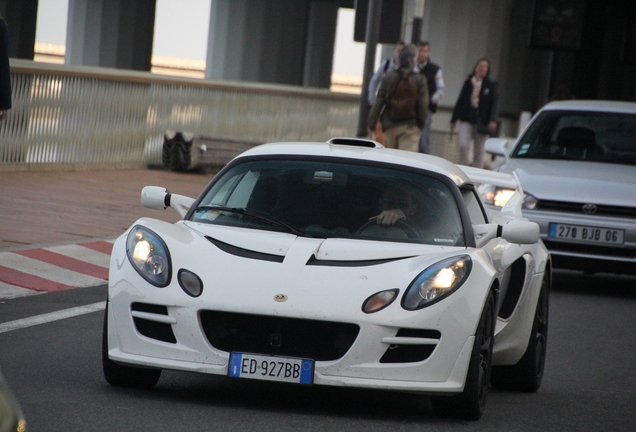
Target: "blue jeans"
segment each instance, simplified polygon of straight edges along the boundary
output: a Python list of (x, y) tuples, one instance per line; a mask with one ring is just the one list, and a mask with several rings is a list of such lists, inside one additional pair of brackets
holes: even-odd
[(421, 153), (430, 154), (430, 132), (432, 120), (432, 114), (433, 113), (429, 112), (419, 141), (419, 146), (418, 151)]

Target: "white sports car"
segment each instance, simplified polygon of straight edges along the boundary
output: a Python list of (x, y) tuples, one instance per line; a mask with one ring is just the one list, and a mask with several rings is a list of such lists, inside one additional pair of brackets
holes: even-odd
[[(151, 387), (158, 382), (162, 368), (307, 385), (351, 386), (432, 394), (435, 413), (476, 420), (483, 414), (489, 385), (532, 393), (541, 385), (546, 349), (551, 268), (550, 257), (539, 238), (539, 225), (521, 218), (522, 191), (512, 175), (459, 166), (433, 156), (388, 149), (372, 141), (337, 137), (326, 143), (275, 143), (252, 148), (229, 163), (195, 199), (169, 193), (163, 188), (151, 186), (142, 189), (142, 204), (152, 209), (174, 208), (184, 219), (173, 224), (149, 218), (139, 219), (113, 244), (103, 338), (103, 368), (106, 380), (116, 386)], [(518, 190), (503, 209), (488, 215), (473, 184), (487, 182)]]

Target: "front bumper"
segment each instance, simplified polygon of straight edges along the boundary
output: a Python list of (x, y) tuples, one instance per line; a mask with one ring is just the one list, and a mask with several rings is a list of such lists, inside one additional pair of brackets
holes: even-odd
[[(349, 348), (342, 357), (332, 360), (315, 360), (314, 384), (323, 385), (360, 387), (441, 394), (454, 394), (463, 391), (473, 341), (474, 323), (468, 310), (449, 313), (448, 308), (443, 306), (421, 322), (399, 319), (392, 322), (358, 322), (359, 332)], [(131, 285), (124, 290), (110, 289), (108, 308), (108, 355), (111, 360), (124, 364), (223, 375), (227, 375), (230, 352), (221, 350), (214, 346), (202, 323), (201, 312), (210, 310), (204, 305), (193, 306), (187, 298), (185, 303), (166, 302), (166, 313), (133, 312), (131, 306), (145, 301)], [(393, 357), (394, 362), (383, 361), (388, 353), (406, 346), (425, 346), (433, 346), (422, 361), (403, 362), (397, 357)], [(400, 329), (407, 328), (413, 329), (416, 325), (433, 328), (441, 322), (444, 332), (438, 332), (439, 338), (406, 336), (399, 336)], [(174, 336), (174, 342), (162, 332), (151, 330), (167, 326)], [(140, 326), (139, 322), (155, 322), (155, 326)], [(153, 298), (153, 304), (161, 303), (161, 299)], [(465, 303), (464, 299), (458, 296), (458, 303)], [(119, 289), (126, 282), (119, 281)]]
[[(597, 271), (601, 270), (626, 269), (632, 268), (636, 262), (636, 220), (624, 218), (597, 216), (559, 212), (552, 212), (537, 210), (523, 210), (523, 216), (539, 225), (541, 238), (552, 256), (555, 267)], [(619, 245), (549, 238), (549, 229), (550, 223), (555, 223), (624, 230), (624, 243)]]

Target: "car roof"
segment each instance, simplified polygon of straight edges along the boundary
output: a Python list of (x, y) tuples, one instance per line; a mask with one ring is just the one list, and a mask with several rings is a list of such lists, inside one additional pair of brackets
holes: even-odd
[[(446, 176), (459, 186), (470, 181), (466, 174), (456, 165), (445, 159), (435, 156), (408, 151), (385, 148), (378, 143), (366, 140), (358, 140), (366, 145), (355, 145), (357, 139), (345, 139), (349, 144), (342, 144), (314, 142), (282, 142), (259, 145), (239, 155), (236, 159), (254, 156), (272, 156), (276, 155), (295, 156), (330, 157), (362, 161), (386, 163), (415, 168), (431, 171)], [(369, 147), (368, 143), (373, 143), (375, 147)]]
[(551, 102), (543, 107), (541, 111), (552, 110), (574, 110), (600, 112), (629, 113), (633, 113), (636, 114), (636, 103), (632, 102), (611, 101), (591, 100), (568, 100), (566, 101), (559, 101)]

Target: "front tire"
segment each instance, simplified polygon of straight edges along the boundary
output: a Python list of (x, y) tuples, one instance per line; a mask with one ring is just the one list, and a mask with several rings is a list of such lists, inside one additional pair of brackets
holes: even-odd
[(114, 386), (138, 388), (152, 388), (158, 381), (162, 371), (161, 369), (154, 369), (125, 366), (117, 363), (109, 359), (108, 354), (108, 302), (107, 302), (104, 319), (102, 346), (102, 360), (104, 377), (108, 383)]
[(550, 289), (548, 280), (544, 277), (542, 284), (539, 299), (538, 298), (531, 334), (526, 351), (517, 364), (510, 366), (494, 366), (491, 382), (494, 387), (499, 389), (517, 391), (532, 393), (538, 391), (541, 385), (544, 372), (547, 345), (548, 329), (549, 305), (549, 293)]
[(494, 340), (495, 320), (495, 307), (494, 294), (490, 290), (477, 329), (464, 389), (462, 393), (453, 397), (443, 396), (436, 396), (432, 398), (433, 409), (436, 415), (471, 420), (479, 420), (485, 409), (489, 384)]

